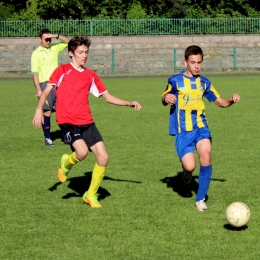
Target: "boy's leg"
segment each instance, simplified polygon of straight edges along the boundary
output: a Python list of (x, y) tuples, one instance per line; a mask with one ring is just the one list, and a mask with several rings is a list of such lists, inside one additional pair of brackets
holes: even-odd
[(72, 167), (79, 162), (79, 161), (76, 156), (75, 152), (71, 153), (73, 154), (67, 155), (69, 154), (64, 154), (61, 159), (60, 168), (58, 170), (58, 177), (60, 181), (61, 182), (65, 182), (67, 179), (68, 174)]
[(199, 187), (197, 192), (196, 201), (196, 205), (199, 211), (203, 211), (207, 209), (205, 202), (204, 202), (208, 191), (212, 174), (211, 153), (211, 139), (206, 138), (201, 140), (196, 145), (200, 161), (200, 165), (199, 180)]
[(88, 190), (83, 196), (83, 202), (84, 202), (90, 205), (91, 207), (98, 208), (102, 207), (102, 205), (98, 202), (96, 194), (100, 186), (103, 179), (106, 168), (106, 166), (108, 162), (108, 157), (103, 141), (99, 142), (93, 146), (91, 148), (97, 159), (97, 163), (95, 165), (92, 173), (92, 177), (89, 189)]
[(88, 152), (88, 148), (85, 142), (82, 138), (80, 133), (80, 129), (76, 126), (68, 124), (61, 124), (59, 126), (62, 132), (65, 133), (69, 140), (70, 140), (71, 146), (73, 153), (69, 155), (65, 154), (62, 156), (60, 166), (58, 170), (58, 177), (61, 182), (65, 182), (67, 180), (67, 176), (72, 167), (80, 161), (81, 161), (86, 157)]

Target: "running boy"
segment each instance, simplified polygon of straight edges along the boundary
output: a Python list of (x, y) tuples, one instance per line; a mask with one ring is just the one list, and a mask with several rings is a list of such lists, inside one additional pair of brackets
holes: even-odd
[(102, 138), (93, 120), (89, 105), (88, 95), (91, 93), (97, 97), (101, 96), (109, 103), (121, 106), (125, 106), (134, 107), (137, 111), (141, 110), (141, 106), (137, 101), (130, 102), (120, 99), (110, 94), (105, 86), (95, 72), (84, 67), (88, 57), (89, 49), (91, 42), (88, 37), (73, 37), (68, 44), (68, 51), (71, 58), (72, 62), (58, 67), (53, 73), (45, 89), (40, 98), (33, 120), (33, 125), (38, 129), (43, 121), (42, 112), (42, 108), (48, 95), (54, 87), (56, 90), (56, 120), (61, 129), (66, 135), (70, 143), (73, 152), (70, 154), (64, 154), (61, 158), (60, 168), (58, 170), (58, 177), (61, 182), (65, 182), (69, 172), (74, 165), (86, 158), (87, 154), (91, 151), (95, 154), (96, 159), (96, 163), (93, 170), (90, 186), (83, 196), (83, 201), (94, 208), (98, 208), (102, 207), (97, 197), (97, 191), (102, 181), (109, 158)]
[(199, 187), (197, 192), (195, 205), (199, 211), (203, 211), (207, 209), (205, 202), (206, 195), (209, 188), (212, 173), (211, 152), (211, 136), (204, 111), (205, 107), (203, 100), (205, 96), (209, 101), (213, 102), (220, 107), (226, 108), (236, 103), (240, 100), (240, 96), (234, 93), (230, 99), (222, 99), (209, 80), (199, 74), (202, 67), (203, 59), (203, 50), (198, 46), (193, 45), (188, 47), (185, 51), (185, 56), (184, 63), (187, 68), (185, 72), (171, 76), (168, 80), (168, 84), (165, 91), (162, 95), (162, 104), (165, 106), (170, 104), (169, 134), (175, 137), (175, 145), (178, 156), (182, 164), (183, 170), (183, 179), (185, 183), (190, 183), (192, 179), (192, 173), (196, 166), (194, 151), (196, 148), (199, 158), (200, 166), (199, 179)]

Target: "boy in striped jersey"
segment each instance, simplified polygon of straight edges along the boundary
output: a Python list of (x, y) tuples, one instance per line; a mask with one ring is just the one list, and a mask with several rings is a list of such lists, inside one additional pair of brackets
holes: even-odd
[(184, 63), (187, 69), (179, 74), (171, 76), (168, 80), (167, 88), (162, 95), (162, 104), (165, 106), (170, 105), (169, 134), (175, 137), (175, 145), (178, 156), (182, 164), (183, 170), (183, 179), (185, 183), (190, 183), (192, 179), (192, 173), (196, 166), (194, 151), (196, 148), (199, 158), (200, 166), (199, 179), (199, 187), (197, 192), (195, 205), (199, 211), (203, 211), (207, 209), (205, 202), (206, 197), (209, 186), (212, 173), (211, 152), (211, 136), (204, 111), (205, 107), (203, 97), (223, 108), (226, 108), (238, 102), (241, 97), (237, 94), (233, 94), (230, 99), (222, 99), (219, 94), (209, 80), (199, 74), (202, 67), (203, 59), (203, 50), (198, 46), (194, 45), (189, 47), (185, 50), (184, 59)]

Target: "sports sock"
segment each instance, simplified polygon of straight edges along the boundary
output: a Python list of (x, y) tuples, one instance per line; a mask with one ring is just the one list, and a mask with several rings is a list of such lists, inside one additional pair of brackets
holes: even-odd
[(199, 201), (205, 199), (207, 192), (209, 188), (212, 172), (212, 165), (208, 165), (210, 166), (200, 166), (199, 179), (198, 177), (199, 182), (199, 186), (196, 198), (196, 201)]
[(79, 161), (76, 157), (75, 152), (73, 152), (64, 163), (65, 168), (69, 170), (71, 170), (72, 166), (73, 166), (79, 162)]
[(92, 196), (96, 194), (98, 189), (99, 188), (101, 183), (103, 179), (106, 168), (107, 167), (104, 167), (100, 166), (96, 163), (93, 170), (91, 183), (90, 186), (88, 190), (88, 195)]
[(50, 121), (50, 117), (44, 115), (44, 124), (43, 122), (42, 127), (44, 134), (45, 138), (51, 139), (50, 138), (50, 128), (51, 124)]

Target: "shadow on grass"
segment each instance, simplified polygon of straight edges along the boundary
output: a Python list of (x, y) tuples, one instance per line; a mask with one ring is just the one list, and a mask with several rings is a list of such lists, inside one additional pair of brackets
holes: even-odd
[(58, 139), (61, 139), (59, 140), (64, 141), (63, 138), (64, 140), (61, 130), (57, 130), (55, 131), (50, 133), (50, 138), (54, 141)]
[(192, 192), (198, 193), (197, 192), (198, 188), (198, 184), (195, 179), (196, 177), (193, 176), (192, 179), (191, 183), (188, 184), (184, 183), (183, 179), (182, 178), (182, 172), (178, 172), (176, 176), (168, 177), (163, 178), (165, 179), (161, 179), (161, 183), (162, 182), (167, 184), (167, 188), (172, 188), (174, 192), (175, 192), (179, 195), (184, 198), (189, 198), (193, 196)]
[(248, 226), (247, 225), (240, 227), (233, 227), (233, 226), (229, 224), (225, 224), (223, 227), (228, 230), (233, 231), (240, 231), (248, 229)]
[[(189, 198), (193, 196), (193, 191), (196, 195), (198, 190), (199, 185), (197, 181), (198, 177), (193, 175), (191, 183), (188, 184), (183, 182), (182, 176), (182, 172), (178, 172), (176, 176), (170, 177), (164, 177), (166, 178), (159, 180), (162, 182), (167, 184), (167, 188), (172, 188), (174, 192), (175, 192), (180, 196), (184, 198)], [(211, 181), (218, 181), (223, 182), (227, 180), (223, 179), (216, 179), (212, 178)], [(205, 201), (207, 201), (208, 197), (207, 195)]]
[[(65, 199), (68, 199), (72, 197), (82, 197), (83, 195), (89, 187), (91, 182), (92, 172), (87, 172), (82, 176), (78, 177), (68, 178), (67, 182), (62, 185), (67, 184), (67, 187), (74, 191), (75, 192), (73, 192), (68, 193), (61, 198)], [(99, 195), (99, 200), (102, 200), (111, 195), (107, 190), (101, 187), (100, 186), (97, 192)], [(130, 180), (116, 179), (106, 176), (102, 179), (104, 180), (122, 182), (140, 183), (142, 182)], [(48, 189), (48, 190), (53, 192), (53, 191), (57, 190), (58, 186), (62, 184), (61, 182), (58, 182)]]

